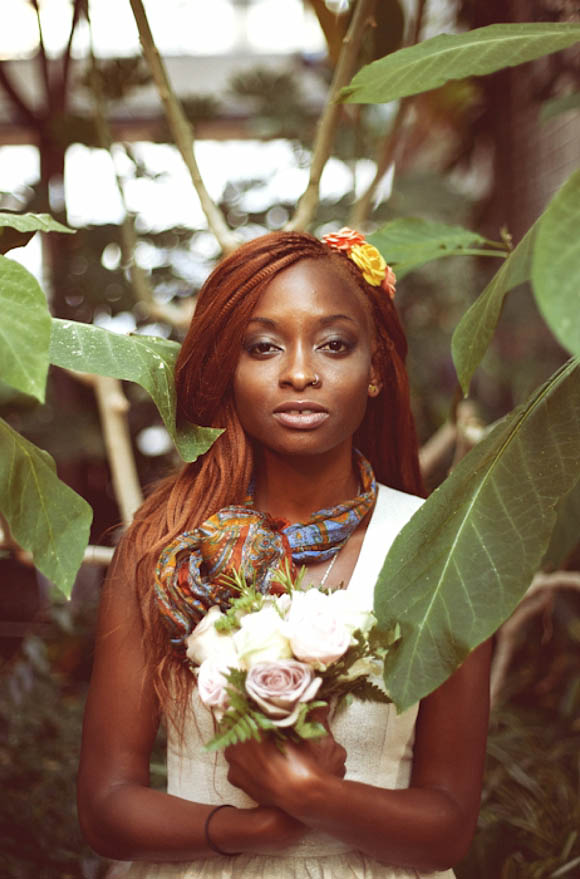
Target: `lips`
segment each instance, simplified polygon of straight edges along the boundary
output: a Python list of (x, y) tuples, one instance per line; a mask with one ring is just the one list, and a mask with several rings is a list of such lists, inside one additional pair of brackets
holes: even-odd
[(296, 401), (287, 401), (280, 404), (273, 410), (274, 417), (278, 423), (288, 428), (298, 430), (311, 430), (315, 429), (325, 422), (329, 415), (328, 409), (316, 402), (305, 400), (298, 400)]

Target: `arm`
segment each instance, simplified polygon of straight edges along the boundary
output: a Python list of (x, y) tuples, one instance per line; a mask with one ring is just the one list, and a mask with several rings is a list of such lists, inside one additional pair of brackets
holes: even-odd
[[(177, 861), (212, 856), (205, 839), (204, 822), (213, 806), (188, 801), (149, 788), (149, 759), (159, 720), (159, 708), (146, 672), (140, 611), (131, 584), (133, 567), (116, 560), (104, 590), (99, 617), (94, 668), (86, 709), (78, 781), (78, 802), (80, 822), (85, 836), (94, 849), (105, 856), (120, 859), (165, 860)], [(268, 847), (279, 848), (294, 842), (305, 830), (298, 821), (282, 813), (278, 808), (259, 806), (251, 809), (227, 809), (216, 814), (211, 823), (212, 838), (226, 851), (239, 852)]]
[(475, 650), (452, 677), (421, 703), (417, 725), (412, 776), (409, 789), (389, 790), (341, 779), (324, 772), (305, 748), (289, 746), (285, 758), (269, 746), (243, 745), (229, 751), (230, 781), (246, 790), (257, 802), (277, 806), (307, 825), (335, 836), (384, 863), (424, 870), (446, 869), (458, 861), (468, 849), (478, 815), (489, 709), (489, 670), (491, 647), (489, 641)]

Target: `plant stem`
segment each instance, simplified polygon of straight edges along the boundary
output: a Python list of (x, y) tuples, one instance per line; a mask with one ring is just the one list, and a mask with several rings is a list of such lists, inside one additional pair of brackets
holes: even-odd
[(36, 14), (39, 42), (38, 56), (40, 64), (49, 115), (52, 108), (52, 95), (50, 75), (44, 40), (44, 36), (43, 31), (38, 0), (33, 0), (33, 6)]
[[(408, 98), (400, 101), (395, 118), (392, 125), (381, 146), (376, 160), (377, 168), (373, 179), (367, 189), (355, 203), (352, 209), (348, 224), (355, 228), (360, 228), (364, 226), (371, 211), (372, 202), (379, 185), (385, 174), (395, 160), (398, 149), (401, 143), (407, 117), (413, 100)], [(410, 39), (407, 45), (413, 45), (419, 42), (426, 4), (426, 0), (418, 0), (417, 10)]]
[[(534, 576), (528, 591), (511, 616), (497, 632), (491, 676), (490, 693), (492, 705), (496, 701), (506, 677), (510, 663), (517, 648), (519, 634), (522, 626), (531, 618), (551, 608), (555, 592), (561, 589), (580, 591), (580, 573), (576, 571), (559, 570), (549, 573), (540, 572)], [(565, 875), (565, 871), (558, 870), (553, 876)]]
[(97, 400), (112, 478), (115, 495), (124, 525), (129, 525), (137, 508), (141, 505), (143, 498), (138, 478), (127, 420), (129, 404), (124, 394), (119, 379), (96, 375), (91, 378)]
[(226, 254), (232, 251), (238, 246), (239, 242), (228, 226), (220, 209), (211, 199), (203, 182), (194, 154), (194, 139), (192, 127), (186, 117), (182, 107), (170, 84), (165, 67), (153, 39), (142, 0), (130, 0), (144, 54), (149, 66), (166, 114), (167, 121), (177, 146), (187, 167), (210, 228)]
[(403, 129), (410, 107), (410, 100), (404, 100), (400, 102), (390, 130), (383, 142), (377, 160), (377, 168), (372, 181), (365, 191), (353, 206), (349, 220), (349, 225), (356, 229), (361, 228), (367, 220), (370, 213), (373, 198), (379, 185), (385, 174), (393, 162), (400, 143)]
[(338, 99), (340, 90), (347, 85), (353, 75), (357, 60), (364, 30), (371, 20), (376, 0), (358, 0), (349, 29), (344, 39), (325, 107), (319, 121), (314, 145), (308, 185), (299, 202), (294, 215), (285, 228), (289, 230), (305, 230), (313, 219), (319, 200), (320, 179), (330, 153), (342, 111), (342, 107)]
[(110, 154), (116, 187), (123, 207), (124, 215), (120, 229), (123, 264), (128, 268), (135, 298), (144, 305), (151, 317), (161, 320), (178, 329), (183, 329), (188, 326), (195, 308), (191, 302), (186, 301), (180, 306), (169, 304), (162, 305), (156, 301), (146, 275), (135, 259), (135, 251), (138, 242), (133, 219), (127, 206), (122, 182), (116, 170), (112, 148), (113, 144), (111, 130), (105, 113), (105, 103), (100, 76), (97, 66), (92, 43), (92, 32), (89, 19), (90, 40), (91, 88), (95, 105), (95, 124), (99, 145)]

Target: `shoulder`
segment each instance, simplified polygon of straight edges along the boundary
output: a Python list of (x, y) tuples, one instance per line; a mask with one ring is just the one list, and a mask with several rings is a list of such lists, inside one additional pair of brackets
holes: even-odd
[(399, 531), (421, 506), (424, 502), (424, 498), (401, 491), (382, 484), (378, 483), (377, 499), (373, 515), (373, 519), (392, 522), (398, 526)]

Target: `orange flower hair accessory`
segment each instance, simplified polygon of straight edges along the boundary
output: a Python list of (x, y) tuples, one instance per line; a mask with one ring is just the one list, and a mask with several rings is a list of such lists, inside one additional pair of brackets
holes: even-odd
[(333, 249), (341, 251), (356, 264), (361, 271), (364, 279), (372, 286), (381, 286), (392, 300), (394, 298), (396, 277), (393, 271), (376, 248), (367, 242), (362, 234), (347, 227), (344, 227), (336, 233), (327, 234), (322, 237), (322, 241)]

